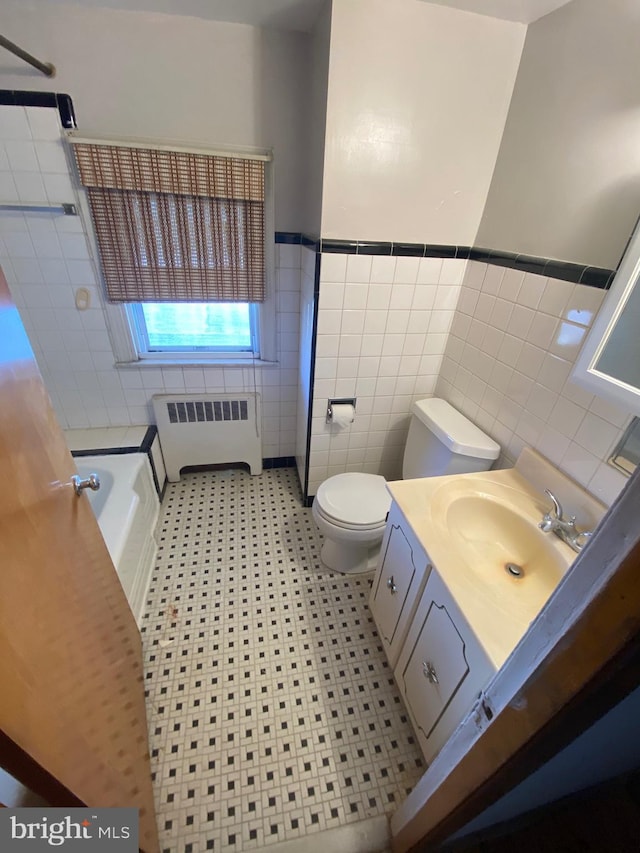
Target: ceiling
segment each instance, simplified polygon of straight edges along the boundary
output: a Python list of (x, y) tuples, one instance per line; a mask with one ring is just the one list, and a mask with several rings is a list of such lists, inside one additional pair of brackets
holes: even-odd
[(40, 0), (48, 5), (73, 3), (79, 6), (189, 16), (210, 20), (248, 24), (255, 26), (309, 32), (313, 27), (325, 0)]
[(425, 0), (429, 2), (493, 17), (527, 24), (533, 22), (571, 1), (569, 0)]
[[(255, 26), (310, 32), (325, 0), (46, 0), (47, 4), (73, 2), (83, 6), (194, 16), (205, 19), (248, 24)], [(529, 23), (566, 4), (569, 0), (427, 0), (425, 1), (508, 20)]]

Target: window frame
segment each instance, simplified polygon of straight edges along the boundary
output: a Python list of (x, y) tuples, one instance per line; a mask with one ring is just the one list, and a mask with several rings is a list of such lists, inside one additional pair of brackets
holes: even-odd
[[(139, 349), (136, 329), (126, 303), (109, 303), (105, 297), (105, 289), (99, 253), (86, 188), (81, 185), (75, 166), (72, 171), (79, 216), (91, 250), (91, 260), (95, 271), (97, 297), (103, 309), (114, 358), (116, 368), (178, 366), (186, 364), (206, 366), (247, 366), (248, 362), (254, 366), (269, 366), (277, 363), (275, 269), (275, 239), (274, 164), (272, 151), (243, 149), (214, 152), (229, 156), (263, 156), (268, 155), (265, 165), (264, 235), (265, 281), (265, 300), (261, 303), (253, 303), (257, 314), (255, 352), (240, 355), (230, 352), (212, 354), (194, 350), (181, 353), (163, 353), (154, 358), (143, 357)], [(68, 150), (69, 163), (74, 163), (73, 151)], [(211, 153), (203, 148), (199, 153)], [(71, 142), (66, 144), (71, 150)]]
[(179, 361), (187, 359), (200, 358), (204, 361), (218, 362), (231, 360), (253, 360), (260, 351), (260, 303), (249, 303), (251, 338), (251, 348), (247, 350), (223, 349), (212, 349), (200, 347), (154, 350), (149, 349), (147, 330), (142, 307), (144, 303), (126, 303), (125, 307), (134, 339), (139, 359), (153, 361), (172, 359)]

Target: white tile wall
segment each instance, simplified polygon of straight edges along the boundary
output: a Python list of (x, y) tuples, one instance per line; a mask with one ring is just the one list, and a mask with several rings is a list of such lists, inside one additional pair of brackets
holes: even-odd
[[(315, 307), (314, 292), (316, 252), (304, 246), (301, 250), (300, 290), (300, 333), (296, 444), (295, 452), (298, 475), (304, 491), (305, 480), (307, 472), (307, 434), (310, 415), (309, 406), (309, 398), (311, 383), (311, 364), (314, 314)], [(327, 335), (323, 345), (324, 354), (338, 354), (339, 339), (337, 335), (333, 336)]]
[(443, 359), (436, 390), (502, 445), (502, 465), (512, 464), (525, 444), (533, 447), (609, 505), (627, 481), (605, 462), (632, 416), (616, 407), (595, 397), (571, 381), (570, 374), (578, 351), (604, 297), (602, 290), (471, 261), (468, 267)]
[[(254, 380), (263, 400), (263, 453), (264, 457), (291, 456), (295, 453), (300, 269), (300, 246), (276, 246), (276, 263), (278, 364), (271, 368), (251, 368), (193, 367), (116, 369), (90, 250), (80, 218), (45, 214), (0, 212), (0, 261), (27, 330), (62, 427), (71, 428), (122, 426), (152, 423), (151, 395), (168, 391), (253, 391)], [(0, 106), (0, 202), (76, 202), (66, 161), (57, 109)], [(75, 307), (75, 290), (87, 286), (92, 297), (90, 310), (80, 311)]]
[[(314, 494), (322, 481), (333, 474), (349, 471), (380, 473), (389, 478), (399, 478), (411, 402), (433, 395), (467, 262), (463, 260), (446, 260), (426, 258), (364, 256), (327, 253), (322, 255), (309, 481), (309, 494)], [(325, 423), (326, 400), (332, 397), (357, 397), (357, 409), (354, 423), (342, 430)]]

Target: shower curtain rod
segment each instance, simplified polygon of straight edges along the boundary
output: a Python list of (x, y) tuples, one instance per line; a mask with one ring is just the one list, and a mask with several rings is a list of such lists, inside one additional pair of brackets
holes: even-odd
[(22, 49), (4, 36), (0, 35), (0, 47), (3, 47), (13, 54), (25, 61), (43, 73), (46, 77), (53, 77), (56, 71), (55, 66), (50, 63), (44, 63)]

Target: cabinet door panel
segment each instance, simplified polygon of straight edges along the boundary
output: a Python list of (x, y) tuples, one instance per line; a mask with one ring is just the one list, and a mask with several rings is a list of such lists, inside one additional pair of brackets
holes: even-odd
[(402, 693), (423, 753), (428, 762), (432, 761), (459, 723), (470, 710), (478, 694), (486, 685), (495, 671), (448, 590), (438, 574), (436, 565), (430, 573), (394, 672), (399, 687)]
[(405, 696), (407, 703), (414, 712), (416, 719), (424, 737), (428, 739), (457, 691), (470, 671), (466, 655), (465, 642), (456, 627), (445, 605), (431, 601), (407, 663), (402, 674), (405, 687)]
[(395, 504), (393, 504), (389, 516), (387, 528), (381, 550), (380, 561), (372, 587), (370, 599), (370, 607), (390, 664), (394, 665), (403, 643), (422, 590), (430, 569), (427, 556)]
[(413, 551), (404, 531), (399, 525), (392, 524), (384, 553), (382, 570), (378, 576), (371, 609), (376, 613), (376, 621), (380, 634), (391, 645), (402, 609), (406, 601), (408, 592), (417, 570), (415, 563)]

